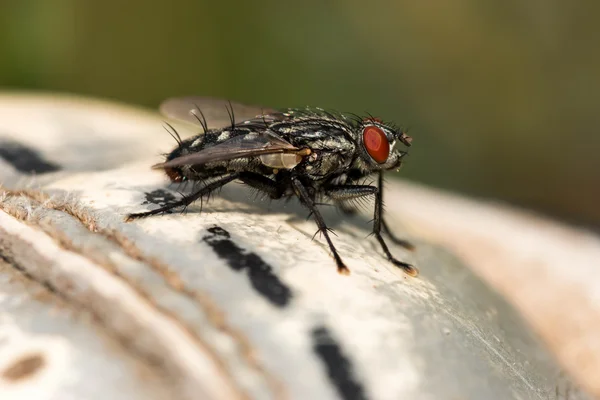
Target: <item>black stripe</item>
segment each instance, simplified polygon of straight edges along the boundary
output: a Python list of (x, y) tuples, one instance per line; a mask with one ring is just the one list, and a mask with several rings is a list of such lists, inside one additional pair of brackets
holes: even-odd
[(323, 326), (319, 326), (313, 329), (312, 334), (313, 351), (318, 355), (325, 365), (330, 380), (335, 386), (340, 396), (345, 400), (366, 400), (367, 398), (363, 387), (355, 378), (350, 360), (344, 355), (340, 346), (335, 340), (328, 329)]
[(53, 172), (60, 170), (60, 166), (44, 159), (33, 149), (16, 142), (8, 140), (2, 140), (0, 143), (0, 157), (12, 165), (16, 169), (21, 172), (30, 174), (33, 173), (39, 174)]
[(291, 300), (292, 296), (291, 289), (280, 280), (273, 272), (272, 267), (256, 254), (245, 250), (241, 248), (230, 239), (230, 234), (218, 225), (208, 229), (209, 234), (203, 237), (203, 240), (210, 245), (220, 258), (224, 259), (231, 268), (237, 271), (246, 270), (252, 285), (257, 291), (274, 305), (280, 307), (287, 306)]
[(152, 204), (158, 205), (162, 207), (163, 206), (169, 205), (177, 202), (178, 200), (172, 193), (167, 191), (163, 189), (158, 189), (151, 192), (145, 192), (145, 201), (141, 203), (141, 205)]

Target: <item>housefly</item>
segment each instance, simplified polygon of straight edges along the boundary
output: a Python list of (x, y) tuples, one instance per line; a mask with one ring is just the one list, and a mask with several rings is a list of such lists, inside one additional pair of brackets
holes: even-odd
[[(150, 211), (130, 214), (128, 220), (164, 213), (176, 207), (184, 207), (235, 180), (242, 182), (274, 199), (297, 197), (310, 212), (329, 247), (340, 273), (348, 274), (349, 270), (340, 257), (330, 237), (330, 231), (317, 206), (324, 201), (331, 202), (347, 212), (354, 212), (353, 201), (371, 197), (375, 199), (373, 232), (388, 260), (412, 276), (417, 276), (417, 269), (407, 263), (397, 260), (391, 253), (382, 236), (382, 230), (396, 243), (411, 249), (411, 244), (394, 236), (387, 226), (383, 214), (383, 171), (399, 169), (406, 152), (395, 147), (400, 143), (409, 148), (412, 139), (405, 132), (394, 125), (370, 116), (364, 118), (353, 114), (335, 113), (316, 108), (273, 110), (203, 97), (170, 98), (161, 104), (160, 109), (163, 115), (176, 120), (195, 123), (203, 129), (201, 134), (182, 141), (173, 127), (167, 124), (178, 144), (167, 156), (164, 162), (154, 165), (153, 168), (163, 170), (172, 182), (194, 181), (199, 189), (178, 201)], [(377, 185), (364, 184), (365, 179), (372, 175), (377, 175)]]

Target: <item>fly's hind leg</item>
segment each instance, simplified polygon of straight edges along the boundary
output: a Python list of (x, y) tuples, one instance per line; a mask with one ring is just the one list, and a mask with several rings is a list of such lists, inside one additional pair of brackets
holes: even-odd
[(139, 213), (135, 213), (129, 214), (126, 218), (127, 222), (140, 218), (148, 217), (149, 216), (163, 213), (175, 208), (183, 206), (186, 207), (195, 201), (239, 177), (239, 173), (230, 173), (232, 174), (223, 175), (204, 186), (196, 192), (190, 195), (184, 197), (180, 200), (171, 204), (161, 207), (157, 209)]

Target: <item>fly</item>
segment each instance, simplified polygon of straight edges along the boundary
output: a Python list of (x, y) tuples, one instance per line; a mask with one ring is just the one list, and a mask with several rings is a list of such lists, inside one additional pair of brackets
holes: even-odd
[[(297, 197), (310, 212), (329, 247), (340, 273), (349, 275), (349, 270), (340, 257), (330, 237), (330, 231), (316, 205), (323, 201), (332, 202), (348, 214), (355, 211), (353, 201), (371, 197), (375, 198), (373, 232), (388, 260), (411, 276), (416, 276), (419, 272), (412, 265), (398, 260), (392, 255), (381, 234), (384, 230), (392, 241), (411, 250), (411, 244), (394, 236), (388, 227), (383, 216), (383, 172), (400, 168), (406, 152), (395, 147), (399, 142), (409, 148), (412, 138), (394, 125), (370, 116), (364, 118), (353, 114), (335, 113), (316, 108), (275, 110), (249, 106), (205, 97), (170, 98), (161, 104), (160, 110), (167, 117), (200, 125), (203, 133), (182, 141), (173, 127), (167, 124), (178, 144), (167, 156), (164, 162), (157, 164), (151, 168), (163, 170), (172, 182), (195, 181), (201, 188), (177, 201), (151, 211), (129, 214), (127, 220), (160, 214), (203, 198), (230, 182), (238, 180), (274, 199)], [(364, 184), (364, 179), (372, 175), (377, 175), (378, 186)], [(222, 118), (227, 110), (227, 119)]]

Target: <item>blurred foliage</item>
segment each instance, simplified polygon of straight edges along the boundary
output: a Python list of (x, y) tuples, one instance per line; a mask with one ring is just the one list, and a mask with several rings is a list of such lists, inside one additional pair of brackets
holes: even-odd
[(499, 198), (593, 226), (600, 226), (600, 137), (596, 132), (600, 122), (600, 28), (597, 22), (600, 3), (539, 0), (370, 1), (340, 0), (294, 2), (278, 1), (162, 1), (0, 0), (0, 85), (5, 88), (23, 88), (74, 92), (132, 102), (154, 107), (165, 97), (188, 94), (210, 95), (278, 107), (312, 105), (352, 112), (367, 111), (408, 126), (415, 141), (402, 175), (426, 183), (486, 197)]

